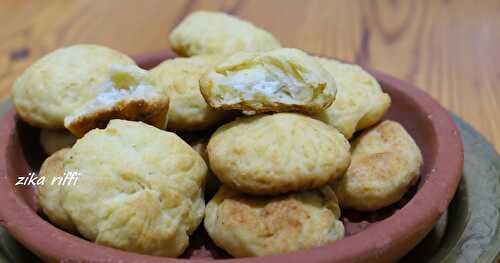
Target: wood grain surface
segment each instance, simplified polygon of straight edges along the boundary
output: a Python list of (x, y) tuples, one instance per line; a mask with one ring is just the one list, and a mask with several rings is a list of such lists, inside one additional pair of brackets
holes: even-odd
[(0, 0), (0, 100), (8, 97), (12, 83), (30, 63), (50, 51), (63, 46), (78, 43), (94, 43), (109, 46), (131, 55), (169, 48), (168, 33), (186, 14), (199, 9), (224, 11), (248, 20), (272, 32), (286, 46), (299, 48), (309, 52), (331, 56), (365, 65), (411, 82), (423, 89), (449, 109), (469, 122), (500, 150), (500, 1), (483, 0), (479, 1), (466, 0), (380, 1), (329, 1), (325, 0), (303, 1), (269, 1), (251, 0), (229, 1), (208, 1), (118, 0), (96, 1)]

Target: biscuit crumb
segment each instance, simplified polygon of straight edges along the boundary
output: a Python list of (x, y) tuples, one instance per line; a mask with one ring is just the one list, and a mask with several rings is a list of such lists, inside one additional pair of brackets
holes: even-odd
[(75, 135), (81, 137), (88, 131), (95, 128), (104, 128), (110, 119), (121, 119), (141, 121), (163, 129), (166, 125), (166, 119), (169, 103), (168, 97), (157, 89), (149, 80), (147, 71), (141, 69), (136, 66), (129, 66), (111, 65), (108, 80), (101, 83), (98, 88), (99, 91), (96, 97), (66, 117), (64, 121), (65, 127)]

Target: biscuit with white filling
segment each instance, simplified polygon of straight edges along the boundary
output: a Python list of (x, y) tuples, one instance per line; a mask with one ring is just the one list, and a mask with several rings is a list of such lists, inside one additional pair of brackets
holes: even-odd
[(335, 99), (336, 91), (336, 82), (330, 73), (324, 69), (316, 59), (297, 49), (284, 48), (262, 53), (254, 53), (242, 52), (234, 54), (205, 74), (200, 80), (201, 92), (208, 104), (215, 108), (242, 110), (247, 113), (298, 111), (312, 113), (318, 113), (329, 107)]
[(98, 94), (97, 85), (108, 78), (109, 67), (113, 64), (118, 65), (135, 65), (132, 59), (124, 54), (106, 47), (94, 45), (75, 45), (56, 50), (46, 55), (28, 67), (16, 81), (12, 89), (12, 98), (18, 115), (25, 121), (34, 126), (44, 128), (64, 128), (64, 118), (75, 110), (94, 98)]
[(153, 85), (147, 71), (143, 70), (136, 66), (125, 66), (111, 65), (108, 79), (99, 84), (99, 91), (96, 97), (79, 108), (69, 115), (64, 118), (64, 126), (76, 136), (81, 137), (88, 131), (95, 128), (104, 128), (109, 121), (113, 119), (121, 119), (139, 121), (152, 125), (161, 129), (165, 128), (167, 120), (167, 114), (169, 106), (169, 97)]

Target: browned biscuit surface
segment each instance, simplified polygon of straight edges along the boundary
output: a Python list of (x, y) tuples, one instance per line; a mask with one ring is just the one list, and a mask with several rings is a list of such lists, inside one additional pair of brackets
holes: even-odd
[(334, 192), (328, 187), (310, 191), (281, 195), (273, 197), (259, 197), (242, 194), (230, 189), (226, 186), (222, 186), (216, 195), (207, 205), (204, 224), (207, 231), (216, 244), (235, 257), (261, 256), (279, 254), (312, 248), (342, 238), (344, 234), (344, 227), (338, 219), (340, 215), (340, 210)]
[(353, 141), (352, 159), (351, 163), (346, 173), (339, 181), (334, 183), (334, 189), (338, 196), (342, 207), (366, 211), (373, 211), (390, 205), (400, 200), (407, 191), (418, 179), (420, 167), (423, 165), (423, 158), (419, 148), (411, 137), (399, 123), (392, 121), (384, 121), (361, 135)]

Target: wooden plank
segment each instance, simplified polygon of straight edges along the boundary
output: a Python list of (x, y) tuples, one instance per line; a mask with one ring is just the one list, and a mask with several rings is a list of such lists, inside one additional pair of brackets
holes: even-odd
[(425, 90), (449, 109), (462, 117), (482, 133), (495, 145), (496, 149), (500, 150), (500, 117), (500, 51), (500, 1), (469, 1), (465, 0), (443, 1), (426, 0), (422, 1), (331, 1), (317, 0), (267, 1), (251, 0), (229, 1), (173, 1), (151, 0), (144, 1), (124, 0), (98, 1), (79, 0), (75, 1), (33, 1), (5, 0), (0, 3), (0, 99), (7, 98), (12, 84), (27, 66), (42, 55), (61, 46), (79, 43), (95, 43), (105, 45), (130, 54), (136, 54), (168, 48), (168, 33), (182, 17), (194, 10), (202, 9), (223, 11), (237, 15), (267, 29), (277, 36), (285, 46), (301, 48), (309, 52), (356, 62), (409, 81)]

